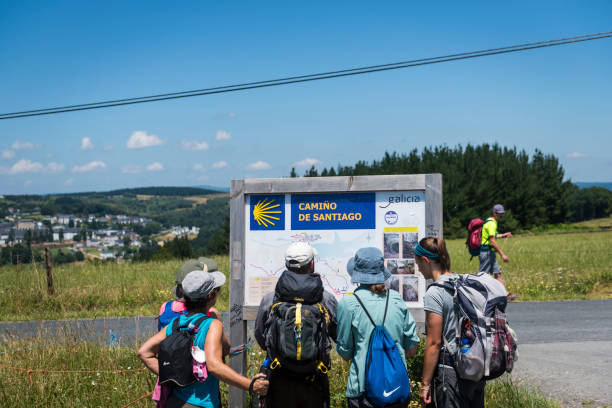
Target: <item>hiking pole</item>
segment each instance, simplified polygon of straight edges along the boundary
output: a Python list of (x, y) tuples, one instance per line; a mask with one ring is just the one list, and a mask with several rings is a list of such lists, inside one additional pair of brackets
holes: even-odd
[[(271, 362), (269, 357), (266, 357), (266, 358), (263, 362), (260, 368), (260, 373), (264, 373), (266, 377), (269, 381), (270, 373), (270, 366)], [(265, 396), (259, 396), (260, 408), (265, 408)]]

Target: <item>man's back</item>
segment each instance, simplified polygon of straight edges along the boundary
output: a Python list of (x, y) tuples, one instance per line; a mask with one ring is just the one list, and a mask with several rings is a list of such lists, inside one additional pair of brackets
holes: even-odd
[[(328, 292), (319, 292), (318, 302), (313, 304), (312, 299), (313, 291), (310, 287), (301, 294), (297, 287), (292, 297), (288, 298), (282, 294), (283, 286), (288, 281), (308, 279), (312, 282), (318, 279), (319, 291), (323, 287), (318, 274), (305, 275), (286, 270), (282, 274), (275, 291), (264, 296), (260, 304), (255, 326), (255, 336), (258, 343), (264, 350), (269, 345), (268, 355), (275, 358), (271, 365), (270, 380), (271, 385), (266, 402), (266, 407), (271, 408), (281, 407), (286, 408), (329, 407), (329, 384), (327, 376), (331, 346), (329, 339), (336, 340), (337, 324), (336, 314), (337, 304), (335, 297)], [(322, 366), (323, 361), (317, 361), (317, 369), (307, 375), (293, 371), (276, 363), (279, 352), (278, 348), (273, 346), (282, 342), (280, 333), (286, 322), (278, 322), (274, 320), (284, 318), (277, 312), (280, 307), (291, 308), (295, 307), (296, 313), (289, 313), (289, 319), (297, 319), (307, 310), (319, 311), (319, 303), (322, 307), (319, 316), (325, 319), (326, 338), (316, 344), (323, 344), (324, 350), (319, 349), (325, 362)], [(296, 342), (301, 335), (301, 331), (296, 331)], [(304, 331), (305, 336), (313, 333)], [(292, 331), (291, 340), (295, 337)], [(301, 338), (299, 342), (308, 340)], [(299, 300), (306, 301), (303, 305)], [(300, 325), (306, 322), (300, 320)], [(294, 361), (290, 359), (284, 361)]]

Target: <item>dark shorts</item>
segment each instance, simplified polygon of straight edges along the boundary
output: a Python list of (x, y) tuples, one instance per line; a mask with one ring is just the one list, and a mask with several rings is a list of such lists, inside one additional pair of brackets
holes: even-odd
[(165, 408), (200, 408), (196, 406), (188, 403), (181, 400), (173, 394), (171, 394), (168, 399), (166, 403)]
[(290, 376), (281, 372), (270, 374), (270, 385), (265, 403), (265, 408), (329, 408), (330, 404), (329, 393), (329, 381), (327, 376), (315, 376), (313, 381), (305, 378)]
[(485, 250), (481, 250), (479, 257), (480, 264), (478, 272), (486, 272), (490, 274), (502, 274), (501, 269), (497, 261), (496, 253), (492, 250), (489, 249)]
[(439, 364), (434, 375), (432, 397), (434, 404), (436, 408), (484, 408), (485, 386), (486, 383), (484, 379), (477, 382), (462, 379), (458, 378), (455, 369), (449, 365)]
[[(347, 402), (348, 408), (377, 408), (370, 403), (364, 395), (361, 396), (352, 398), (347, 398)], [(410, 402), (410, 400), (405, 401), (407, 402), (402, 403), (398, 403), (391, 405), (386, 406), (385, 408), (406, 408)]]

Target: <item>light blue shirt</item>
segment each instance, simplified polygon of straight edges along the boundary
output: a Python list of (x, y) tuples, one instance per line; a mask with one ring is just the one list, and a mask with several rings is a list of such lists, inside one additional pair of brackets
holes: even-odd
[[(346, 295), (340, 301), (337, 308), (338, 330), (336, 349), (340, 356), (346, 359), (351, 359), (346, 395), (349, 398), (357, 397), (365, 393), (365, 381), (366, 359), (368, 351), (370, 338), (374, 328), (370, 320), (357, 300), (354, 295)], [(419, 338), (416, 332), (416, 325), (413, 318), (400, 294), (394, 290), (389, 290), (389, 304), (384, 327), (397, 345), (403, 361), (406, 365), (404, 350), (416, 347), (419, 343)], [(382, 323), (387, 295), (375, 294), (364, 288), (358, 288), (355, 292), (366, 308), (376, 324)]]
[[(190, 385), (183, 387), (172, 387), (172, 393), (182, 401), (199, 407), (212, 408), (217, 408), (220, 406), (219, 391), (219, 380), (209, 372), (207, 379), (203, 382), (196, 382)], [(214, 319), (208, 318), (202, 322), (195, 336), (194, 342), (200, 349), (205, 350), (205, 341), (210, 325)], [(197, 320), (206, 315), (198, 313), (190, 316), (182, 315), (178, 317), (180, 326), (196, 322)], [(166, 328), (166, 335), (169, 336), (172, 332), (172, 328), (175, 318), (170, 322)]]

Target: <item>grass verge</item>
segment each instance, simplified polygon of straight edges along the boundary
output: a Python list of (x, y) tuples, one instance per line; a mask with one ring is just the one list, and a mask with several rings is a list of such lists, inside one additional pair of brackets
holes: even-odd
[[(3, 361), (0, 367), (0, 406), (13, 407), (19, 406), (48, 407), (80, 406), (85, 407), (122, 407), (153, 390), (156, 378), (151, 372), (142, 370), (134, 371), (143, 367), (133, 348), (104, 346), (80, 342), (36, 349), (36, 351), (21, 351), (4, 354)], [(486, 384), (486, 407), (491, 408), (559, 408), (558, 404), (548, 400), (532, 389), (506, 378)], [(345, 407), (345, 389), (349, 365), (334, 354), (333, 365), (330, 376), (331, 407), (336, 408)], [(250, 350), (248, 356), (248, 376), (255, 374), (264, 356), (260, 350)], [(422, 349), (418, 356), (409, 360), (409, 370), (412, 379), (419, 380), (422, 363)], [(80, 373), (60, 372), (31, 372), (32, 384), (28, 379), (27, 372), (6, 367), (65, 371), (88, 371)], [(409, 407), (419, 407), (419, 382), (412, 382), (413, 399)], [(153, 406), (149, 396), (131, 406), (137, 407)], [(222, 402), (227, 406), (227, 386), (222, 384)], [(14, 349), (27, 345), (13, 342), (9, 346)], [(122, 373), (117, 372), (107, 373), (114, 370), (129, 370)], [(29, 347), (36, 344), (28, 343)]]

